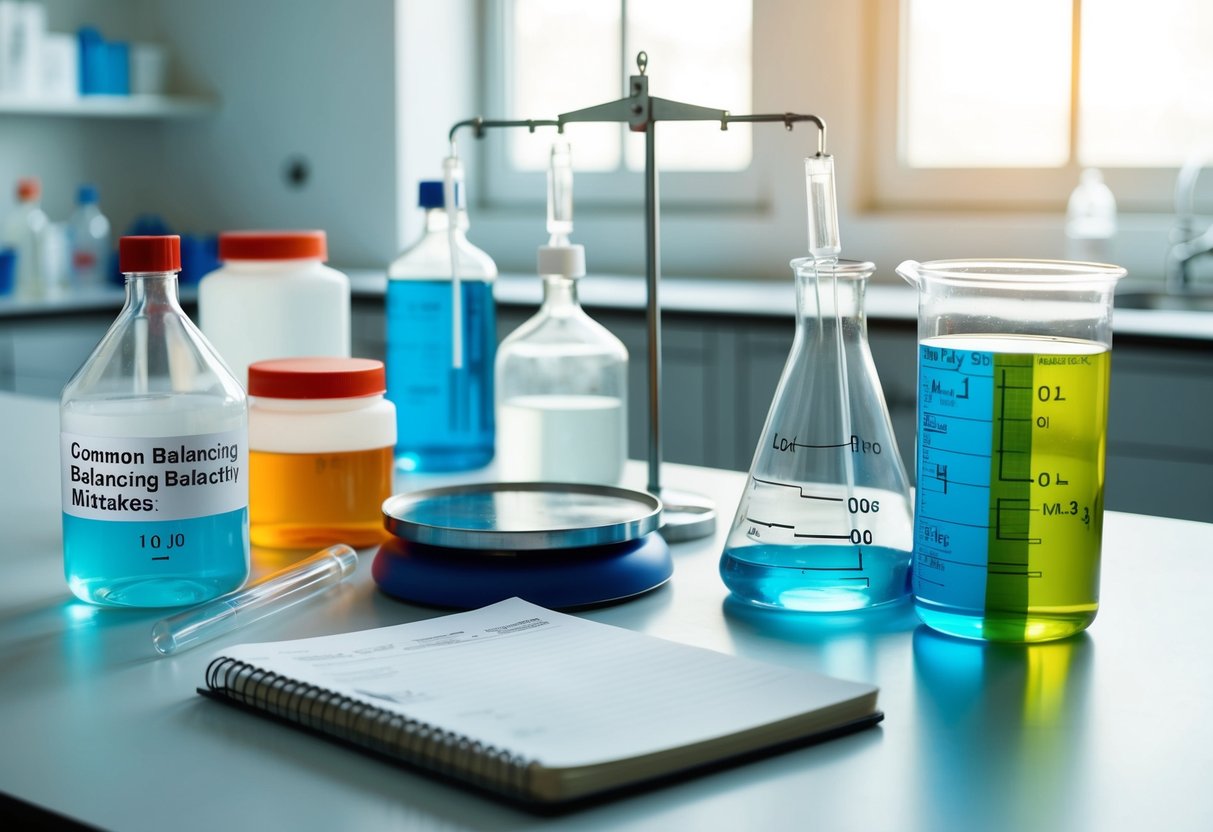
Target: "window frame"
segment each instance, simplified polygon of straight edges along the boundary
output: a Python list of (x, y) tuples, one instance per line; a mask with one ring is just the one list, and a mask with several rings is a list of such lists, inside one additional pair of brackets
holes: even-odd
[[(873, 26), (872, 49), (874, 60), (871, 125), (891, 125), (891, 129), (879, 129), (872, 138), (871, 179), (868, 207), (879, 210), (931, 210), (970, 209), (982, 211), (1063, 211), (1068, 195), (1077, 183), (1083, 166), (1077, 160), (1078, 130), (1081, 0), (1072, 0), (1073, 10), (1070, 126), (1070, 154), (1066, 164), (1057, 167), (959, 168), (910, 168), (901, 158), (905, 125), (905, 62), (907, 43), (902, 23), (910, 0), (871, 0)], [(1116, 196), (1121, 212), (1170, 213), (1175, 208), (1171, 196), (1179, 166), (1163, 167), (1102, 167), (1103, 177)]]
[[(764, 167), (760, 161), (762, 128), (753, 131), (751, 159), (746, 169), (731, 171), (659, 171), (661, 208), (663, 213), (760, 213), (770, 210), (770, 190), (764, 186)], [(468, 143), (474, 142), (479, 171), (476, 204), (484, 210), (517, 211), (542, 207), (546, 200), (546, 171), (519, 171), (510, 161), (508, 147), (509, 133), (527, 128), (486, 130), (482, 139), (473, 139), (470, 131), (461, 132), (457, 138), (461, 153), (469, 154)], [(508, 35), (510, 0), (478, 0), (478, 18), (481, 22), (480, 112), (487, 118), (511, 118), (508, 97), (512, 60)], [(626, 151), (621, 147), (619, 168), (609, 171), (577, 171), (575, 183), (575, 214), (614, 214), (632, 211), (644, 203), (644, 173), (626, 168)], [(654, 81), (651, 94), (661, 97), (659, 57), (650, 59), (648, 71)], [(553, 127), (540, 127), (534, 131), (539, 140), (554, 141), (558, 133)], [(518, 118), (555, 119), (560, 113), (517, 114)], [(620, 78), (620, 98), (627, 94), (627, 78)], [(706, 121), (699, 125), (705, 130), (719, 130), (719, 126)], [(656, 124), (657, 141), (660, 148), (663, 121)], [(708, 102), (691, 102), (715, 108), (722, 102)], [(574, 165), (576, 161), (576, 134), (572, 132)], [(624, 56), (625, 66), (634, 62), (635, 56)], [(585, 107), (607, 102), (586, 100)], [(748, 129), (742, 124), (729, 129)], [(737, 112), (726, 105), (718, 108)], [(812, 130), (807, 124), (799, 129)], [(627, 125), (619, 125), (622, 134)]]

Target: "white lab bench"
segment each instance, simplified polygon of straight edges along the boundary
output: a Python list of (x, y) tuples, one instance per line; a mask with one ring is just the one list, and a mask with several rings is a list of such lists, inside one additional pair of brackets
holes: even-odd
[[(1207, 643), (1205, 604), (1189, 592), (1213, 581), (1213, 525), (1117, 513), (1105, 517), (1101, 612), (1089, 631), (1064, 641), (1034, 646), (987, 645), (939, 636), (918, 624), (907, 603), (859, 614), (768, 614), (733, 605), (716, 571), (724, 537), (746, 477), (741, 473), (674, 465), (664, 467), (664, 482), (715, 499), (723, 519), (714, 537), (673, 545), (674, 575), (667, 585), (632, 601), (579, 613), (588, 618), (723, 652), (877, 684), (886, 718), (880, 727), (553, 818), (540, 817), (196, 695), (209, 656), (232, 643), (330, 634), (429, 618), (438, 611), (398, 602), (378, 592), (370, 577), (370, 549), (347, 586), (197, 649), (161, 659), (151, 650), (150, 626), (163, 612), (98, 609), (72, 599), (62, 573), (55, 402), (0, 393), (0, 419), (9, 437), (0, 447), (0, 524), (6, 539), (0, 550), (0, 813), (12, 828), (58, 828), (30, 805), (101, 828), (119, 830), (474, 830), (716, 830), (799, 829), (928, 832), (1063, 829), (1073, 832), (1153, 829), (1200, 832), (1213, 828), (1213, 721), (1206, 712), (1213, 676)], [(254, 550), (259, 570), (276, 565), (272, 553)], [(630, 464), (630, 485), (644, 482), (644, 466)]]

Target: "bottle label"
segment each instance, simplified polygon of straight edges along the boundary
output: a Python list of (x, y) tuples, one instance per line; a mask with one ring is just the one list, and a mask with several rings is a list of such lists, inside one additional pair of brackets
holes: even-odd
[(242, 509), (248, 506), (247, 429), (169, 437), (107, 437), (61, 432), (62, 504), (64, 513), (79, 518), (118, 521), (151, 521), (196, 518)]

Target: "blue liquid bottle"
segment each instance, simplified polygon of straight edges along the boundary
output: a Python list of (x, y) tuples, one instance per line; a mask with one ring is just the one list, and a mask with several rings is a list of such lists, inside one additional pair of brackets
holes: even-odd
[(120, 242), (120, 266), (126, 277), (126, 304), (98, 346), (64, 388), (60, 408), (63, 526), (65, 574), (71, 591), (82, 600), (112, 606), (155, 607), (195, 604), (239, 587), (249, 573), (247, 446), (247, 403), (243, 390), (178, 304), (179, 237), (124, 237)]
[(493, 458), (495, 434), (493, 380), (496, 345), (496, 317), (492, 289), (497, 270), (493, 260), (466, 240), (467, 215), (461, 208), (456, 211), (455, 245), (460, 279), (461, 366), (453, 367), (454, 337), (452, 302), (450, 216), (444, 207), (443, 182), (428, 181), (420, 183), (419, 204), (427, 213), (424, 236), (392, 263), (388, 271), (386, 353), (387, 395), (397, 409), (398, 442), (396, 448), (397, 468), (412, 472), (466, 471), (487, 465)]

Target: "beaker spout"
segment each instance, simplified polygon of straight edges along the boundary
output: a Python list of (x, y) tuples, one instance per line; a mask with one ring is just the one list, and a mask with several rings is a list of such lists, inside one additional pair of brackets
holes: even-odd
[(921, 279), (919, 272), (920, 262), (907, 259), (897, 266), (895, 270), (906, 282), (916, 287), (920, 287)]

